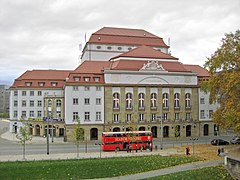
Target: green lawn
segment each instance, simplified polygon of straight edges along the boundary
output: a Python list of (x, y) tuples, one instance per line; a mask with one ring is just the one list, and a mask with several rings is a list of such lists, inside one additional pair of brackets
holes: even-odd
[(156, 156), (129, 157), (119, 158), (92, 159), (70, 160), (35, 161), (17, 162), (0, 162), (0, 179), (60, 179), (85, 179), (100, 178), (118, 176), (137, 173), (147, 171), (173, 166), (181, 164), (193, 162), (202, 160), (196, 157), (187, 156), (173, 156), (171, 157), (161, 156)]
[(223, 180), (221, 179), (227, 180), (231, 180), (233, 179), (227, 171), (223, 166), (217, 166), (215, 167), (209, 167), (198, 169), (186, 171), (170, 174), (167, 175), (150, 178), (147, 180), (156, 180), (160, 179), (167, 180), (183, 180), (181, 179), (188, 180), (186, 179), (193, 180)]

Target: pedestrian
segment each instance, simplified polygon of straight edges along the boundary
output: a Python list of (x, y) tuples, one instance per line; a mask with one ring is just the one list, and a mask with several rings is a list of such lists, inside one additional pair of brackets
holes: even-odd
[(136, 143), (136, 153), (138, 150), (138, 145)]
[(218, 148), (218, 157), (220, 154), (221, 150), (222, 149)]
[(190, 148), (188, 146), (186, 149), (186, 155), (190, 155)]

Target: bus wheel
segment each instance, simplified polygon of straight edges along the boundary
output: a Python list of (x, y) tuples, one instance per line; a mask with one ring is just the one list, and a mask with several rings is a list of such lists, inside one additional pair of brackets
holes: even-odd
[(121, 149), (118, 147), (116, 147), (115, 151), (119, 151)]

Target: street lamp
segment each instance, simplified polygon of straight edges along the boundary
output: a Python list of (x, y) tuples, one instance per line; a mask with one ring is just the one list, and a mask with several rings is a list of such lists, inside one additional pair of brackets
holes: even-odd
[(193, 156), (194, 154), (194, 143), (197, 139), (198, 141), (198, 138), (190, 138), (191, 141), (192, 139), (193, 149)]
[(160, 131), (161, 129), (160, 134), (160, 148), (162, 151), (163, 147), (163, 128), (162, 115), (160, 114), (161, 115), (156, 118), (160, 118)]

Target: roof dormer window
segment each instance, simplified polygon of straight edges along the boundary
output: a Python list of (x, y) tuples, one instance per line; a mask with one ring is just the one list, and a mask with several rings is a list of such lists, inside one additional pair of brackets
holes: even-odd
[(122, 47), (118, 47), (118, 50), (122, 50)]
[(98, 46), (95, 48), (100, 49), (101, 49), (101, 46)]
[(107, 49), (110, 50), (113, 48), (110, 46), (108, 46)]
[(74, 76), (74, 81), (80, 81), (80, 77), (76, 76), (75, 78)]
[(27, 86), (31, 86), (32, 84), (32, 82), (26, 82), (25, 85)]
[(38, 82), (38, 85), (42, 87), (43, 86), (45, 85), (45, 82)]
[(94, 77), (94, 81), (97, 82), (101, 81), (100, 80), (100, 77)]
[(57, 82), (51, 82), (51, 86), (55, 86), (53, 87), (57, 86)]
[(90, 80), (90, 77), (84, 77), (84, 81), (87, 82), (91, 81)]

